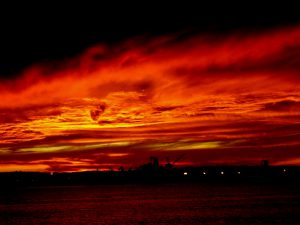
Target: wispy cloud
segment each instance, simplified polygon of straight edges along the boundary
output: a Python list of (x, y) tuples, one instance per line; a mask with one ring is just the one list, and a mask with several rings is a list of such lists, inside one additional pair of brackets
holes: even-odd
[[(113, 47), (101, 45), (91, 48), (78, 57), (58, 63), (32, 66), (14, 80), (0, 82), (0, 151), (2, 170), (35, 168), (39, 170), (72, 170), (95, 169), (106, 165), (117, 166), (121, 165), (134, 166), (146, 159), (153, 151), (160, 156), (175, 155), (184, 150), (191, 156), (185, 159), (189, 164), (218, 163), (254, 163), (263, 158), (268, 158), (279, 164), (283, 162), (297, 162), (299, 145), (300, 101), (299, 75), (300, 45), (300, 27), (279, 28), (263, 33), (234, 32), (218, 38), (216, 34), (194, 36), (179, 40), (174, 36), (163, 37), (150, 40), (135, 39)], [(47, 162), (58, 158), (65, 158), (52, 165)], [(79, 156), (84, 163), (73, 166)], [(68, 167), (62, 164), (64, 160), (73, 165)], [(102, 158), (95, 160), (95, 154)]]

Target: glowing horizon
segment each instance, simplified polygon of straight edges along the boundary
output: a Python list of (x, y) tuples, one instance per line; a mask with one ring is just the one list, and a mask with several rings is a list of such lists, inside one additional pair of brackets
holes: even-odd
[(250, 164), (258, 164), (261, 159), (269, 159), (272, 165), (300, 165), (300, 27), (287, 27), (257, 33), (241, 31), (225, 35), (209, 34), (180, 39), (173, 35), (150, 39), (138, 38), (114, 46), (98, 45), (90, 48), (80, 55), (71, 59), (45, 64), (37, 64), (28, 68), (16, 78), (0, 81), (0, 171), (76, 171), (125, 167), (134, 167), (146, 162), (149, 156), (154, 155), (162, 159), (166, 157), (175, 158), (183, 152), (187, 154), (181, 165)]

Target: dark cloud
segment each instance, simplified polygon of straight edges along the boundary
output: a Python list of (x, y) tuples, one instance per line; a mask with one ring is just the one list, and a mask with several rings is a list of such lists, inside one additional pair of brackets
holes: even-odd
[(105, 103), (100, 103), (95, 109), (91, 110), (90, 111), (90, 115), (93, 120), (96, 121), (98, 120), (101, 114), (103, 114), (106, 108), (107, 107)]
[(23, 122), (30, 121), (29, 117), (25, 114), (21, 112), (12, 111), (8, 110), (0, 110), (0, 123), (18, 123)]
[(0, 123), (18, 123), (35, 120), (35, 119), (43, 117), (47, 117), (58, 116), (62, 114), (62, 112), (57, 104), (47, 104), (45, 105), (38, 105), (22, 107), (10, 108), (0, 108)]
[(300, 110), (300, 102), (291, 100), (284, 100), (282, 101), (267, 103), (263, 106), (262, 110), (265, 111), (270, 111), (287, 112), (297, 112), (297, 114)]

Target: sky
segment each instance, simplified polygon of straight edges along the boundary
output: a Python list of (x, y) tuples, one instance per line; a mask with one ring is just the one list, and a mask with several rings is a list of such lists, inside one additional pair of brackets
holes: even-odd
[(134, 168), (148, 161), (149, 156), (158, 156), (163, 165), (168, 157), (172, 162), (184, 152), (185, 156), (176, 166), (226, 165), (259, 165), (261, 160), (266, 159), (273, 165), (300, 165), (300, 22), (293, 13), (267, 13), (263, 10), (252, 14), (209, 11), (204, 8), (196, 10), (192, 7), (178, 7), (167, 13), (165, 9), (144, 11), (115, 11), (104, 7), (84, 15), (84, 9), (66, 14), (65, 10), (48, 13), (42, 10), (33, 13), (33, 21), (27, 11), (15, 12), (22, 20), (9, 13), (2, 27), (0, 66), (0, 171), (80, 171), (102, 169)]

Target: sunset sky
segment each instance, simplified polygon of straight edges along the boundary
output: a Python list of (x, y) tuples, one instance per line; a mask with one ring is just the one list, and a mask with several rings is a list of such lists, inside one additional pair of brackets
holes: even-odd
[[(264, 24), (264, 17), (249, 16), (240, 21), (239, 17), (223, 21), (225, 14), (216, 19), (200, 23), (205, 16), (193, 23), (187, 18), (174, 27), (170, 25), (181, 20), (179, 16), (158, 26), (158, 21), (150, 23), (143, 17), (145, 26), (142, 30), (138, 25), (128, 25), (128, 32), (120, 31), (124, 24), (118, 24), (118, 20), (111, 21), (116, 27), (105, 28), (92, 39), (82, 34), (73, 39), (69, 36), (75, 34), (75, 24), (70, 31), (63, 31), (63, 25), (59, 26), (60, 36), (52, 35), (56, 28), (43, 29), (44, 34), (37, 45), (34, 39), (39, 32), (34, 24), (28, 27), (29, 47), (16, 39), (17, 31), (10, 33), (5, 29), (7, 41), (14, 35), (14, 40), (1, 43), (22, 46), (12, 50), (8, 47), (1, 57), (2, 61), (0, 69), (0, 171), (77, 171), (126, 167), (135, 167), (148, 161), (149, 156), (158, 156), (163, 164), (167, 157), (174, 160), (183, 153), (187, 154), (176, 166), (194, 165), (258, 165), (262, 159), (268, 159), (272, 165), (300, 165), (300, 24), (290, 21), (278, 22), (275, 18)], [(83, 24), (79, 29), (87, 35), (98, 28), (94, 26), (83, 29)], [(101, 18), (93, 18), (93, 26)], [(54, 39), (51, 46), (42, 48)], [(56, 21), (49, 21), (57, 25), (60, 18)], [(198, 18), (196, 13), (190, 20)], [(133, 18), (127, 18), (125, 22), (130, 22)], [(261, 19), (263, 26), (257, 25)], [(70, 38), (73, 43), (66, 44)], [(254, 23), (245, 23), (253, 19)], [(72, 47), (78, 44), (78, 49)], [(8, 58), (8, 52), (12, 52)], [(106, 24), (102, 21), (101, 26)]]

